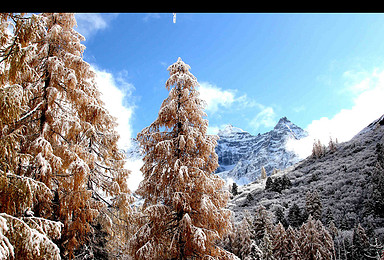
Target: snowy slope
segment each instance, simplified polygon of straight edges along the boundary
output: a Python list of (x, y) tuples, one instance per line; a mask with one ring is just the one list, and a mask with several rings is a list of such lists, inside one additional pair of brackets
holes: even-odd
[(249, 183), (256, 180), (260, 175), (261, 167), (264, 166), (268, 175), (270, 175), (274, 169), (283, 169), (299, 161), (298, 156), (285, 148), (287, 142), (289, 138), (300, 139), (308, 135), (304, 130), (294, 124), (285, 117), (282, 117), (272, 131), (254, 136), (243, 130), (229, 125), (222, 130), (220, 130), (218, 134), (220, 138), (216, 149), (219, 159), (219, 167), (216, 173), (223, 178), (228, 180), (231, 179), (241, 185)]
[(372, 193), (372, 188), (375, 184), (371, 181), (378, 162), (378, 145), (384, 146), (384, 115), (361, 131), (349, 141), (337, 145), (337, 150), (333, 152), (329, 151), (323, 157), (316, 159), (310, 157), (270, 177), (274, 179), (284, 175), (290, 179), (292, 187), (284, 190), (280, 193), (265, 190), (265, 180), (261, 180), (239, 187), (239, 194), (230, 200), (229, 207), (235, 214), (237, 220), (241, 219), (245, 211), (253, 212), (258, 205), (262, 204), (273, 213), (278, 208), (282, 209), (286, 217), (291, 206), (296, 203), (301, 209), (305, 209), (305, 195), (307, 191), (317, 190), (320, 196), (323, 212), (322, 219), (325, 224), (328, 210), (332, 216), (337, 227), (346, 230), (350, 230), (359, 223), (366, 227), (370, 226), (374, 228), (378, 236), (384, 239), (384, 218), (373, 215), (368, 207)]

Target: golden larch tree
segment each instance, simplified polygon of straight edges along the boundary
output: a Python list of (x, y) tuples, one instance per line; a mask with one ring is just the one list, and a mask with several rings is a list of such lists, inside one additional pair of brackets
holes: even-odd
[[(130, 215), (132, 198), (126, 182), (129, 172), (124, 167), (124, 155), (118, 148), (117, 143), (119, 136), (115, 130), (116, 121), (105, 108), (95, 81), (95, 75), (90, 66), (82, 58), (85, 47), (81, 42), (85, 38), (75, 31), (76, 21), (73, 13), (45, 13), (28, 17), (11, 14), (2, 14), (2, 23), (0, 27), (1, 59), (0, 88), (5, 89), (13, 88), (23, 101), (18, 108), (19, 113), (7, 126), (8, 143), (0, 143), (9, 150), (14, 149), (15, 159), (12, 163), (13, 172), (19, 176), (25, 177), (43, 184), (53, 195), (47, 198), (46, 203), (30, 203), (31, 210), (35, 215), (63, 223), (61, 238), (57, 242), (61, 250), (61, 256), (72, 258), (75, 250), (80, 248), (87, 240), (87, 235), (93, 232), (92, 222), (102, 213), (106, 223), (110, 223), (111, 219), (119, 221), (124, 218), (127, 222)], [(13, 24), (13, 33), (7, 33), (7, 28)], [(10, 146), (9, 142), (15, 142), (18, 146)], [(110, 197), (109, 202), (103, 198)], [(3, 168), (11, 166), (4, 164)]]
[(28, 87), (33, 83), (34, 68), (29, 63), (36, 47), (29, 44), (37, 39), (40, 32), (36, 30), (39, 19), (35, 16), (26, 18), (19, 14), (11, 14), (1, 13), (0, 18), (0, 259), (60, 259), (60, 251), (58, 246), (52, 241), (60, 238), (63, 226), (61, 222), (49, 220), (50, 215), (50, 205), (54, 195), (52, 191), (42, 182), (23, 174), (28, 166), (31, 156), (22, 152), (21, 145), (25, 137), (26, 126), (24, 120), (37, 110), (31, 109), (29, 105), (32, 95)]
[(264, 166), (262, 166), (261, 169), (261, 179), (267, 179), (267, 176), (266, 171)]
[(199, 98), (198, 83), (196, 79), (189, 71), (190, 67), (179, 58), (176, 62), (167, 68), (171, 77), (165, 83), (170, 95), (163, 101), (157, 118), (150, 126), (143, 129), (137, 136), (144, 153), (144, 163), (141, 170), (145, 178), (140, 184), (136, 192), (144, 198), (143, 211), (145, 219), (143, 224), (132, 238), (132, 253), (135, 259), (226, 259), (232, 257), (230, 253), (219, 247), (217, 243), (230, 229), (230, 219), (231, 213), (226, 207), (230, 192), (224, 189), (224, 181), (214, 173), (218, 165), (218, 158), (215, 149), (217, 142), (217, 136), (207, 135), (208, 122), (204, 110), (204, 102)]

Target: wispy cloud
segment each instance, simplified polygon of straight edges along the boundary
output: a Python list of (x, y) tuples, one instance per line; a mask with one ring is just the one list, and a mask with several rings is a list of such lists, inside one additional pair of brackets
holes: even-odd
[(118, 122), (117, 130), (120, 136), (119, 144), (120, 148), (124, 149), (130, 147), (131, 143), (132, 131), (131, 122), (135, 107), (131, 102), (127, 102), (127, 100), (132, 100), (132, 91), (134, 90), (134, 86), (125, 80), (122, 73), (116, 76), (104, 70), (99, 69), (95, 66), (92, 67), (96, 74), (96, 82), (100, 91), (103, 95), (101, 97), (107, 109), (111, 115), (117, 118), (117, 124)]
[(200, 82), (198, 89), (197, 89), (200, 93), (200, 98), (204, 100), (206, 102), (206, 106), (205, 109), (207, 112), (214, 113), (218, 112), (220, 108), (229, 108), (235, 101), (236, 100), (235, 95), (235, 91), (231, 90), (224, 90), (217, 86), (213, 84), (206, 82)]
[(331, 136), (333, 139), (337, 138), (339, 142), (348, 141), (361, 130), (374, 120), (381, 116), (384, 112), (384, 103), (382, 99), (384, 96), (384, 70), (376, 69), (369, 73), (364, 73), (358, 72), (352, 73), (351, 71), (344, 73), (347, 88), (344, 90), (349, 93), (353, 98), (353, 106), (349, 109), (342, 109), (331, 118), (325, 117), (312, 121), (306, 128), (309, 136), (301, 140), (292, 140), (287, 144), (287, 148), (295, 152), (303, 158), (307, 157), (311, 152), (314, 139), (319, 139), (323, 144), (327, 144)]
[(140, 169), (143, 165), (143, 160), (141, 159), (129, 159), (129, 157), (127, 161), (126, 159), (125, 168), (127, 169), (131, 171), (131, 172), (128, 178), (128, 186), (130, 190), (134, 192), (138, 187), (140, 183), (143, 179), (144, 178), (142, 173), (140, 170)]
[(77, 26), (76, 31), (83, 35), (86, 39), (88, 39), (94, 35), (96, 33), (101, 30), (103, 30), (107, 28), (109, 23), (119, 15), (117, 14), (111, 14), (89, 13), (76, 13), (75, 16), (77, 22)]
[[(100, 69), (93, 65), (92, 68), (96, 75), (96, 82), (102, 95), (101, 98), (110, 114), (116, 118), (118, 125), (116, 129), (120, 136), (118, 144), (121, 149), (127, 150), (132, 144), (131, 140), (132, 136), (132, 120), (135, 109), (135, 98), (132, 93), (135, 89), (133, 85), (126, 80), (126, 71), (121, 72), (116, 75)], [(140, 169), (143, 164), (142, 159), (135, 159), (127, 158), (124, 167), (131, 171), (127, 181), (128, 187), (133, 191), (135, 191), (143, 177)]]
[(209, 113), (218, 113), (222, 111), (222, 109), (229, 109), (229, 108), (237, 110), (259, 106), (259, 104), (253, 100), (249, 99), (246, 94), (239, 96), (236, 89), (223, 89), (216, 85), (208, 82), (200, 82), (197, 89), (200, 94), (200, 98), (204, 100), (206, 104), (205, 110)]
[(307, 108), (303, 105), (301, 105), (299, 106), (293, 107), (292, 109), (295, 113), (299, 113), (305, 111), (306, 109)]
[[(234, 111), (239, 112), (247, 109), (251, 109), (258, 112), (254, 118), (249, 121), (249, 125), (253, 130), (257, 130), (260, 126), (269, 127), (276, 125), (276, 114), (273, 108), (269, 106), (266, 106), (257, 102), (253, 99), (248, 97), (246, 94), (238, 95), (238, 91), (235, 89), (223, 89), (211, 83), (207, 82), (200, 82), (200, 86), (197, 88), (200, 93), (200, 98), (204, 100), (206, 103), (205, 111), (211, 115), (215, 114), (216, 117), (220, 117), (223, 112), (230, 111)], [(207, 133), (214, 134), (220, 129), (216, 126), (210, 126)]]
[(265, 106), (260, 104), (257, 104), (258, 108), (262, 110), (249, 122), (249, 124), (254, 130), (260, 129), (258, 128), (262, 126), (265, 127), (271, 127), (275, 126), (276, 122), (276, 114), (273, 108), (269, 106)]

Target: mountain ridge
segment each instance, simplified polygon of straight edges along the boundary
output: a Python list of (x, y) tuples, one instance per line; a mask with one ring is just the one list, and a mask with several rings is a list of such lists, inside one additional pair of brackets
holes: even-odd
[(241, 129), (228, 124), (223, 130), (219, 130), (218, 135), (220, 137), (216, 149), (219, 159), (219, 168), (215, 171), (219, 176), (228, 181), (235, 181), (238, 185), (243, 185), (256, 180), (260, 175), (261, 167), (264, 167), (268, 176), (272, 173), (274, 169), (283, 169), (299, 161), (299, 157), (291, 151), (289, 151), (285, 148), (288, 139), (300, 139), (308, 135), (306, 132), (285, 117), (282, 117), (271, 131), (261, 134), (255, 136)]
[[(229, 209), (233, 211), (237, 220), (241, 219), (246, 211), (253, 212), (257, 206), (262, 205), (273, 213), (278, 209), (282, 211), (284, 216), (287, 217), (292, 206), (296, 203), (304, 212), (306, 207), (306, 193), (317, 190), (322, 204), (322, 213), (321, 218), (324, 223), (331, 217), (337, 228), (343, 231), (348, 231), (361, 224), (366, 228), (371, 228), (380, 241), (384, 241), (384, 215), (382, 211), (377, 209), (379, 205), (384, 206), (383, 195), (384, 138), (384, 115), (363, 129), (350, 140), (336, 145), (336, 150), (328, 150), (320, 159), (310, 156), (305, 159), (270, 177), (273, 181), (284, 176), (290, 180), (291, 186), (279, 192), (266, 189), (267, 180), (259, 179), (252, 183), (238, 187), (238, 195), (234, 196), (229, 203)], [(381, 194), (379, 198), (376, 194)]]

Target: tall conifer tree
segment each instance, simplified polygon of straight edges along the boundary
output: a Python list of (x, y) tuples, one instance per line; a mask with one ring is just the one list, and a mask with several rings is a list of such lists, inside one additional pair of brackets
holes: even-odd
[(224, 181), (213, 173), (218, 166), (218, 159), (215, 149), (217, 142), (217, 137), (207, 135), (208, 121), (203, 110), (205, 104), (199, 97), (199, 93), (196, 89), (198, 83), (196, 79), (189, 71), (190, 67), (179, 58), (176, 62), (168, 67), (170, 76), (166, 83), (166, 88), (170, 91), (168, 97), (163, 101), (157, 118), (150, 126), (143, 129), (138, 135), (138, 139), (144, 151), (144, 164), (141, 170), (145, 179), (140, 183), (137, 193), (145, 199), (143, 207), (146, 221), (133, 238), (133, 253), (137, 259), (188, 259), (194, 257), (198, 259), (204, 259), (212, 257), (223, 258), (230, 257), (229, 253), (215, 244), (230, 230), (230, 211), (225, 209), (229, 196), (229, 192), (224, 190)]
[(334, 252), (334, 245), (333, 240), (329, 232), (325, 229), (320, 221), (315, 219), (310, 215), (306, 223), (302, 224), (299, 233), (298, 237), (298, 241), (300, 248), (301, 254), (309, 260), (322, 259), (332, 259)]
[[(23, 17), (13, 14), (1, 15), (2, 22), (0, 42), (1, 68), (0, 81), (2, 89), (14, 89), (16, 94), (23, 97), (23, 101), (18, 108), (19, 114), (8, 125), (9, 134), (18, 133), (8, 140), (17, 143), (15, 153), (19, 159), (12, 162), (13, 172), (19, 176), (43, 184), (53, 194), (45, 199), (43, 204), (38, 200), (29, 205), (36, 216), (62, 222), (64, 225), (59, 243), (62, 256), (73, 257), (74, 251), (86, 242), (88, 234), (93, 231), (91, 224), (103, 209), (107, 208), (100, 192), (113, 198), (113, 203), (109, 203), (110, 208), (118, 209), (113, 216), (128, 217), (130, 210), (129, 203), (131, 199), (126, 181), (129, 171), (123, 168), (124, 157), (117, 147), (118, 135), (114, 129), (116, 125), (115, 119), (109, 114), (100, 98), (100, 94), (94, 80), (95, 76), (90, 67), (82, 58), (85, 47), (81, 42), (85, 39), (73, 29), (76, 24), (75, 15), (70, 13), (60, 14), (36, 14), (29, 17)], [(7, 34), (5, 28), (9, 25), (14, 25), (12, 34)], [(1, 165), (1, 168), (10, 169), (9, 165)], [(1, 149), (8, 144), (1, 143)], [(13, 22), (6, 22), (11, 18)]]

